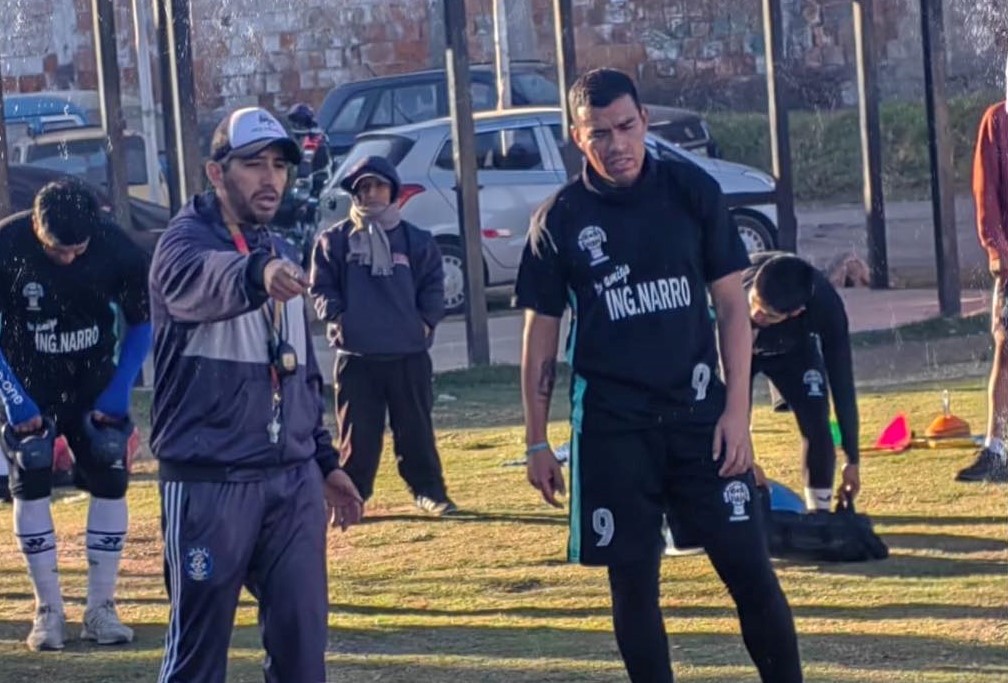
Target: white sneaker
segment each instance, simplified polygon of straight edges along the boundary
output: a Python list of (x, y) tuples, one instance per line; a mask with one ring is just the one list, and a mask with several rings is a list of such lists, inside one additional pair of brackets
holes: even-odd
[(27, 647), (34, 651), (45, 651), (60, 650), (64, 648), (65, 630), (65, 617), (62, 610), (46, 605), (38, 605), (32, 629), (26, 640)]
[(85, 611), (80, 639), (96, 641), (100, 645), (108, 645), (132, 642), (134, 634), (133, 630), (122, 623), (118, 617), (114, 601), (110, 600), (98, 606)]
[(665, 544), (664, 555), (672, 557), (695, 555), (705, 553), (704, 549), (699, 547), (693, 547), (681, 548), (677, 547), (668, 524), (667, 520), (663, 522), (662, 529), (663, 540)]

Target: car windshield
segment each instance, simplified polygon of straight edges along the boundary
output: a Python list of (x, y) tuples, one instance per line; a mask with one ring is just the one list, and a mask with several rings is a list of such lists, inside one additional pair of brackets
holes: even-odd
[(413, 146), (413, 141), (408, 138), (396, 135), (371, 135), (359, 139), (341, 163), (333, 177), (342, 178), (349, 169), (360, 160), (369, 156), (380, 156), (388, 160), (393, 166), (397, 166)]
[[(25, 157), (25, 163), (61, 171), (60, 165), (65, 164), (72, 159), (84, 167), (83, 173), (75, 171), (74, 175), (82, 175), (95, 184), (106, 183), (106, 172), (107, 156), (103, 137), (85, 140), (61, 141), (29, 146)], [(147, 183), (146, 159), (143, 139), (137, 136), (128, 136), (124, 138), (126, 148), (127, 182), (131, 185), (143, 185)]]
[(520, 72), (512, 75), (512, 86), (515, 92), (521, 96), (525, 104), (546, 106), (559, 104), (559, 92), (556, 83), (536, 72)]

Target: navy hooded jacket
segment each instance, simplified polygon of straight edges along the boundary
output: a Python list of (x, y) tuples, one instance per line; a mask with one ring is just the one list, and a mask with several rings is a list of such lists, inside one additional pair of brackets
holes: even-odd
[(264, 312), (273, 310), (262, 283), (263, 268), (271, 256), (271, 241), (276, 252), (297, 263), (282, 240), (263, 229), (242, 229), (251, 254), (240, 254), (224, 224), (212, 193), (195, 197), (171, 221), (155, 251), (150, 273), (151, 314), (154, 330), (154, 382), (151, 447), (160, 464), (162, 480), (246, 480), (261, 477), (266, 471), (316, 459), (324, 476), (338, 466), (330, 433), (323, 426), (322, 380), (312, 346), (304, 298), (298, 297), (284, 304), (284, 337), (295, 350), (299, 361), (295, 373), (282, 379), (282, 426), (278, 444), (271, 443), (268, 428), (272, 415), (269, 345), (272, 329)]

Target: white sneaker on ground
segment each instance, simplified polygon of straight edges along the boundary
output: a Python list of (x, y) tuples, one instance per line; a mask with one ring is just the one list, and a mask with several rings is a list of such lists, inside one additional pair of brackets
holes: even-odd
[(672, 557), (702, 554), (706, 551), (700, 547), (691, 547), (681, 548), (677, 547), (666, 519), (662, 526), (662, 533), (665, 544), (664, 555)]
[(26, 640), (27, 647), (34, 651), (50, 651), (63, 649), (65, 636), (65, 619), (64, 614), (60, 609), (46, 605), (38, 605), (36, 612), (32, 629)]
[(118, 616), (114, 601), (109, 600), (102, 604), (85, 611), (81, 639), (94, 641), (101, 645), (109, 645), (133, 642), (134, 634), (133, 630), (121, 622)]

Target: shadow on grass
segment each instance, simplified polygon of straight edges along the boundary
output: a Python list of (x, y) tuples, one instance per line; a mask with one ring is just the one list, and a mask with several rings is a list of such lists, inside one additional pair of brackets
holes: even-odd
[[(330, 681), (350, 680), (487, 682), (492, 681), (597, 681), (619, 679), (619, 658), (612, 635), (607, 631), (547, 628), (427, 626), (375, 629), (329, 629), (329, 641)], [(1004, 648), (923, 636), (838, 633), (800, 636), (805, 667), (847, 665), (879, 671), (904, 672), (943, 671), (1008, 675)], [(18, 641), (28, 631), (25, 624), (0, 620), (0, 658), (4, 663), (4, 683), (35, 683), (41, 679), (79, 682), (153, 680), (159, 667), (164, 635), (163, 624), (136, 624), (137, 641), (130, 645), (106, 649), (71, 639), (62, 653), (29, 654)], [(670, 624), (674, 662), (695, 667), (737, 667), (756, 678), (737, 633), (678, 633), (674, 619)], [(238, 661), (232, 658), (230, 680), (255, 680), (260, 639), (257, 627), (245, 626), (234, 630), (231, 649), (241, 651)], [(725, 681), (723, 674), (712, 678), (690, 676), (690, 681)], [(348, 674), (372, 672), (366, 680)], [(443, 659), (463, 658), (458, 664)]]
[(917, 550), (937, 550), (954, 553), (1002, 552), (1008, 550), (1008, 541), (983, 537), (965, 536), (947, 534), (885, 533), (884, 538), (885, 542), (892, 548), (896, 547)]
[(437, 517), (419, 513), (378, 513), (364, 518), (362, 525), (375, 524), (387, 522), (399, 522), (403, 521), (414, 522), (449, 523), (474, 523), (497, 522), (517, 523), (534, 525), (567, 526), (567, 520), (565, 516), (553, 515), (513, 513), (508, 514), (471, 512), (462, 510), (452, 515)]
[(1003, 517), (985, 516), (937, 516), (933, 517), (900, 515), (872, 515), (872, 521), (877, 525), (912, 525), (937, 526), (997, 525), (1005, 525), (1007, 520)]
[[(855, 576), (869, 578), (873, 577), (926, 578), (942, 578), (976, 576), (1005, 576), (1008, 572), (1008, 563), (989, 560), (977, 560), (961, 558), (926, 557), (902, 555), (895, 553), (885, 560), (856, 563), (825, 563), (817, 566), (818, 572), (823, 575)], [(778, 560), (774, 563), (781, 567), (802, 566), (808, 567), (809, 563), (797, 563), (785, 560)]]
[[(854, 606), (846, 607), (807, 605), (792, 605), (792, 612), (797, 619), (839, 619), (870, 622), (881, 620), (943, 619), (956, 620), (990, 619), (997, 620), (1008, 618), (1008, 608), (941, 604), (893, 604), (866, 607)], [(609, 607), (559, 608), (516, 607), (465, 609), (452, 609), (370, 606), (341, 603), (331, 603), (330, 612), (336, 615), (384, 616), (388, 617), (419, 616), (457, 618), (482, 617), (503, 617), (548, 619), (608, 618), (611, 612)], [(676, 606), (674, 589), (666, 592), (663, 601), (663, 614), (670, 624), (681, 619), (734, 619), (736, 614), (733, 605), (715, 606)]]

